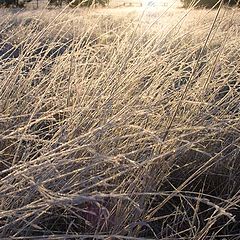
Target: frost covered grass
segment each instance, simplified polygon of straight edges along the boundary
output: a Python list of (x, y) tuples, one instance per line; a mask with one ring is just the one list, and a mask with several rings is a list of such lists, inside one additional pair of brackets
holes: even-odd
[(0, 189), (0, 239), (195, 239), (238, 238), (240, 233), (239, 187), (240, 183), (240, 120), (240, 71), (239, 10), (223, 9), (219, 11), (170, 9), (159, 11), (127, 11), (121, 14), (115, 10), (60, 10), (28, 11), (16, 13), (0, 10)]

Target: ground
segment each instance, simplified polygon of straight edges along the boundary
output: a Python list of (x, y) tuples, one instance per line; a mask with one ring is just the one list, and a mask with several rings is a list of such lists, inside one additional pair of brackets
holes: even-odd
[(239, 171), (240, 117), (240, 71), (239, 10), (223, 8), (219, 11), (183, 9), (174, 7), (154, 9), (135, 8), (77, 9), (0, 10), (0, 82), (0, 239), (224, 239), (238, 239), (240, 232), (239, 190), (240, 178)]

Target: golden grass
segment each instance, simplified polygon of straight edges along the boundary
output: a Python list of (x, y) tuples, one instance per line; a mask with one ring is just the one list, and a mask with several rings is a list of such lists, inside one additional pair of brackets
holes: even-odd
[(6, 10), (1, 10), (0, 23), (0, 174), (0, 239), (7, 239), (215, 239), (219, 237), (236, 239), (239, 235), (239, 185), (240, 101), (240, 70), (239, 11), (223, 9), (219, 11), (170, 9), (158, 11), (127, 11), (122, 14), (115, 14), (114, 10), (62, 10), (27, 11), (14, 14)]

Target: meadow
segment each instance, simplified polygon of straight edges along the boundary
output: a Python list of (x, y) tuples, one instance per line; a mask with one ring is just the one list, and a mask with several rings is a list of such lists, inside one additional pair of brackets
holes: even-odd
[(17, 11), (0, 9), (0, 223), (0, 239), (137, 239), (239, 239), (240, 233), (240, 53), (240, 13), (238, 9), (221, 8), (217, 10), (168, 8), (153, 10), (135, 8), (97, 9), (93, 10), (64, 8), (47, 10)]

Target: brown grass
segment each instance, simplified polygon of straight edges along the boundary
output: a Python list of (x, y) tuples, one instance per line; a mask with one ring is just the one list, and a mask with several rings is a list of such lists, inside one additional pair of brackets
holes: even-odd
[(127, 11), (123, 14), (116, 14), (111, 10), (62, 10), (27, 11), (14, 14), (6, 10), (1, 10), (0, 23), (0, 179), (0, 239), (197, 239), (238, 238), (240, 233), (239, 190), (240, 178), (239, 173), (240, 115), (240, 70), (239, 11), (223, 9), (219, 11), (170, 9), (166, 11)]

